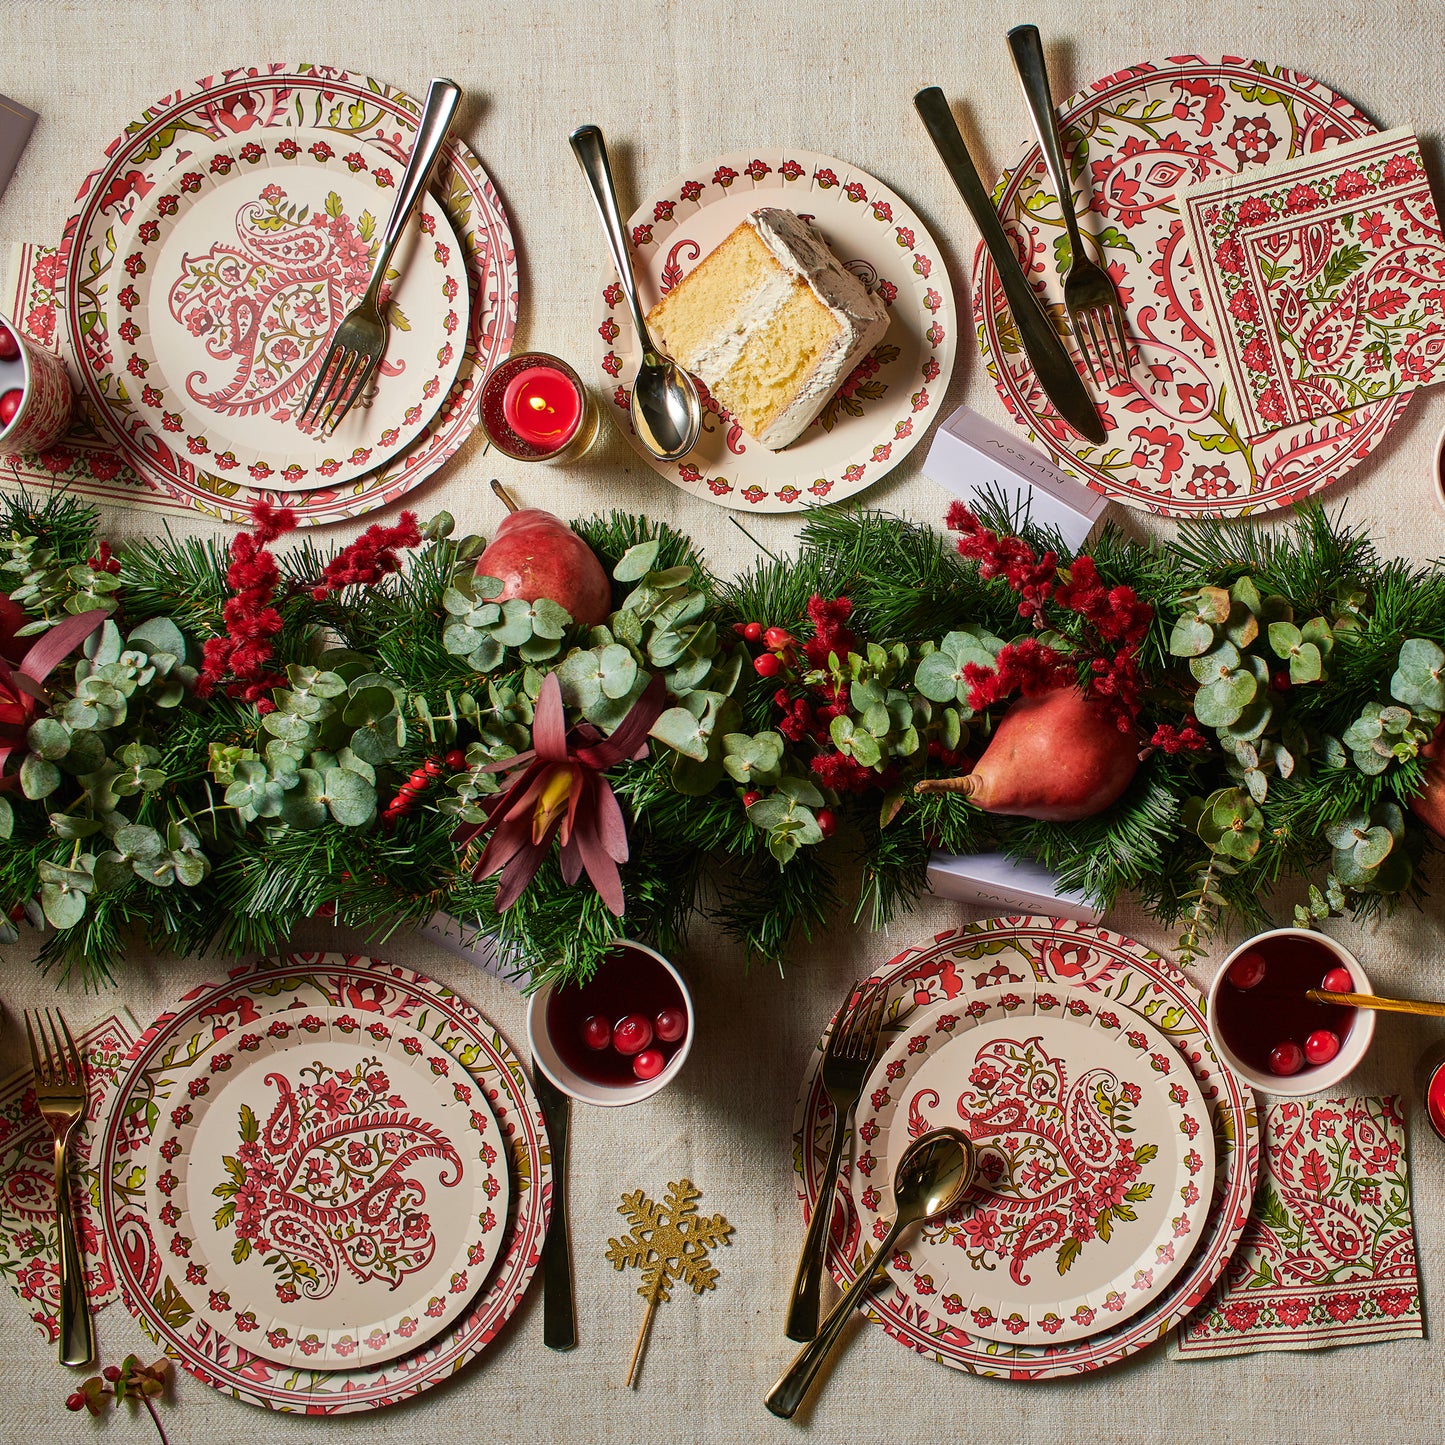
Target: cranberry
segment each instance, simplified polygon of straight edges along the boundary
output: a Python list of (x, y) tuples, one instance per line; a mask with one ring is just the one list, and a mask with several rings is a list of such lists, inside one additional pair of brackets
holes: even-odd
[(1227, 978), (1232, 985), (1242, 990), (1251, 989), (1263, 981), (1267, 969), (1266, 961), (1260, 953), (1253, 951), (1248, 951), (1237, 958), (1229, 968)]
[(430, 784), (430, 777), (424, 768), (418, 768), (410, 774), (409, 781), (414, 789), (424, 789)]
[(617, 1052), (625, 1056), (635, 1055), (648, 1048), (653, 1041), (653, 1028), (651, 1022), (642, 1014), (629, 1014), (617, 1023), (613, 1030), (612, 1041)]
[(656, 1049), (645, 1049), (634, 1057), (632, 1067), (637, 1078), (641, 1080), (649, 1080), (658, 1076), (664, 1069), (667, 1061), (662, 1053)]
[(760, 622), (747, 622), (742, 629), (742, 635), (749, 643), (757, 643), (762, 639), (764, 630)]
[(21, 407), (24, 399), (22, 390), (18, 388), (13, 388), (0, 395), (0, 430), (8, 428)]
[[(753, 665), (758, 675), (765, 678), (771, 678), (777, 676), (782, 667), (781, 660), (775, 655), (771, 653), (765, 653), (755, 658)], [(3, 409), (5, 398), (0, 397), (0, 409)]]
[(832, 836), (836, 827), (836, 817), (829, 809), (821, 809), (816, 812), (815, 817), (819, 829), (825, 839)]
[(593, 1015), (585, 1019), (582, 1025), (582, 1038), (586, 1046), (595, 1051), (607, 1050), (612, 1041), (612, 1029), (605, 1017)]
[(86, 1403), (84, 1395), (80, 1392), (76, 1391), (67, 1396), (66, 1403), (67, 1408), (72, 1411), (78, 1411), (85, 1408)]
[(1323, 1029), (1312, 1032), (1307, 1038), (1304, 1045), (1304, 1054), (1310, 1065), (1320, 1065), (1328, 1062), (1338, 1054), (1341, 1041), (1333, 1031)]
[(432, 758), (427, 760), (424, 766), (424, 771), (428, 777), (435, 777), (440, 775), (443, 771), (442, 763), (438, 759)]
[(654, 1019), (655, 1033), (658, 1040), (664, 1043), (673, 1043), (682, 1039), (687, 1029), (686, 1013), (680, 1008), (664, 1008), (658, 1012)]
[(13, 333), (6, 327), (0, 324), (0, 360), (14, 361), (19, 357), (20, 350), (18, 341)]
[(793, 645), (795, 640), (787, 630), (779, 627), (770, 627), (763, 634), (763, 642), (770, 651), (779, 652)]
[(749, 808), (761, 799), (761, 793), (755, 790), (749, 790), (742, 795), (742, 802), (745, 808)]
[(453, 771), (459, 771), (467, 767), (465, 751), (458, 749), (452, 749), (446, 753), (444, 760), (446, 767)]
[(1320, 985), (1323, 990), (1334, 992), (1354, 992), (1354, 978), (1348, 969), (1342, 966), (1337, 966), (1326, 973)]
[(1286, 1076), (1295, 1074), (1302, 1068), (1305, 1061), (1304, 1051), (1294, 1040), (1285, 1040), (1274, 1047), (1268, 1058), (1268, 1067), (1270, 1072), (1278, 1076)]

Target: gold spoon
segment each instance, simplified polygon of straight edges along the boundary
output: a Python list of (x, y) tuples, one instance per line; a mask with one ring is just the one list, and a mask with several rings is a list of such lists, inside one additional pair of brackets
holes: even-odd
[(823, 1323), (816, 1337), (805, 1345), (765, 1398), (766, 1407), (777, 1417), (788, 1419), (795, 1413), (849, 1316), (870, 1288), (879, 1264), (888, 1260), (899, 1236), (910, 1227), (950, 1210), (959, 1202), (973, 1180), (977, 1159), (972, 1141), (958, 1129), (942, 1128), (924, 1134), (911, 1143), (900, 1158), (893, 1181), (896, 1217), (874, 1255)]
[(1377, 995), (1352, 992), (1338, 992), (1319, 989), (1309, 989), (1306, 996), (1316, 1003), (1344, 1005), (1381, 1011), (1438, 1017), (1445, 1017), (1445, 1002), (1407, 999), (1396, 999)]

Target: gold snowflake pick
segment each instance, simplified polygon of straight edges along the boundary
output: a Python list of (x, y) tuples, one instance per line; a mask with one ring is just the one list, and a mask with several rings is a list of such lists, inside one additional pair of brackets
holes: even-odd
[(715, 1286), (719, 1271), (708, 1261), (708, 1249), (729, 1243), (733, 1228), (720, 1213), (708, 1218), (698, 1215), (696, 1201), (702, 1196), (687, 1179), (669, 1185), (663, 1204), (649, 1199), (641, 1189), (623, 1195), (618, 1210), (633, 1227), (626, 1236), (610, 1239), (605, 1256), (619, 1272), (630, 1266), (643, 1270), (638, 1292), (647, 1300), (647, 1308), (628, 1369), (625, 1386), (632, 1387), (657, 1304), (669, 1300), (671, 1283), (681, 1281), (699, 1295)]

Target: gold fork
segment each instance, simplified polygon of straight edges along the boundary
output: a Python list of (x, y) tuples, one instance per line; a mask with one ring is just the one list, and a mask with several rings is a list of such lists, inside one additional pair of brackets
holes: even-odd
[(418, 126), (416, 136), (363, 298), (343, 319), (296, 421), (303, 424), (310, 415), (321, 435), (332, 433), (365, 389), (386, 348), (389, 327), (379, 308), (379, 293), (393, 253), (421, 196), (444, 142), (462, 91), (451, 80), (437, 79), (432, 81)]
[(88, 1088), (82, 1056), (60, 1011), (47, 1009), (43, 1018), (27, 1009), (24, 1016), (39, 1110), (54, 1137), (57, 1227), (59, 1244), (60, 1315), (59, 1358), (62, 1365), (84, 1365), (93, 1359), (95, 1352), (93, 1323), (87, 1304), (69, 1181), (69, 1145), (72, 1132), (87, 1110)]
[(1086, 255), (1073, 204), (1072, 187), (1062, 150), (1039, 31), (1034, 25), (1020, 25), (1008, 31), (1008, 41), (1064, 219), (1070, 247), (1070, 263), (1062, 278), (1065, 304), (1081, 352), (1096, 383), (1110, 388), (1127, 378), (1129, 371), (1128, 337), (1116, 289), (1107, 272)]

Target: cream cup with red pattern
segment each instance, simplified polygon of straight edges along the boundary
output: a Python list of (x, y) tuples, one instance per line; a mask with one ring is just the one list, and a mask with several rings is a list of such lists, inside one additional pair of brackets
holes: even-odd
[(51, 449), (65, 433), (71, 418), (73, 395), (64, 360), (27, 338), (6, 318), (0, 315), (0, 455), (33, 454)]

